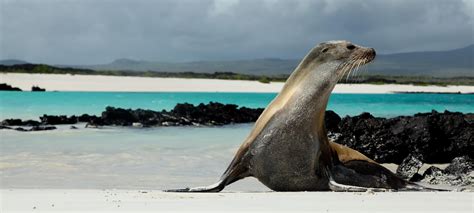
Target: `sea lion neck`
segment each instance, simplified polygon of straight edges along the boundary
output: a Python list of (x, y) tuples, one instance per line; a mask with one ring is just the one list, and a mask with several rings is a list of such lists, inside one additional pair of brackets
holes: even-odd
[[(294, 118), (298, 117), (299, 122), (305, 123), (305, 125), (310, 126), (313, 131), (314, 132), (321, 136), (325, 136), (326, 134), (324, 126), (324, 117), (330, 95), (336, 84), (338, 78), (336, 72), (339, 62), (328, 63), (320, 64), (312, 69), (300, 70), (307, 73), (304, 76), (293, 89), (292, 93), (287, 95), (289, 95), (288, 100), (285, 104), (284, 108), (288, 109), (293, 116), (289, 116), (290, 118)], [(296, 115), (304, 115), (303, 117)]]

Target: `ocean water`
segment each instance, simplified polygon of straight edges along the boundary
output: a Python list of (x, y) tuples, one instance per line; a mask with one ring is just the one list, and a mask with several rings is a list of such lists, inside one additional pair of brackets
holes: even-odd
[[(230, 162), (234, 154), (252, 127), (252, 123), (219, 127), (177, 127), (155, 128), (126, 128), (110, 127), (102, 129), (90, 129), (78, 124), (79, 129), (71, 130), (68, 125), (60, 126), (58, 130), (41, 132), (19, 132), (8, 130), (0, 130), (1, 135), (0, 146), (0, 188), (35, 188), (104, 189), (167, 189), (211, 184), (217, 180)], [(264, 186), (251, 178), (231, 186), (229, 190), (261, 191), (269, 190)]]
[[(78, 129), (72, 129), (67, 125), (60, 125), (58, 130), (37, 132), (20, 132), (9, 130), (0, 130), (0, 188), (84, 188), (107, 189), (115, 188), (122, 189), (162, 189), (210, 184), (216, 181), (230, 162), (234, 154), (251, 129), (253, 123), (215, 127), (173, 127), (139, 128), (106, 127), (102, 129), (83, 128), (85, 124), (77, 124)], [(108, 105), (127, 108), (170, 109), (177, 103), (187, 102), (195, 104), (213, 101), (236, 104), (249, 107), (265, 107), (275, 95), (271, 93), (113, 93), (51, 92), (41, 93), (19, 92), (0, 92), (0, 106), (1, 118), (36, 118), (43, 114), (98, 114)], [(329, 108), (342, 115), (354, 115), (367, 111), (377, 116), (389, 117), (399, 115), (407, 115), (419, 112), (428, 112), (434, 109), (441, 111), (445, 110), (467, 112), (474, 112), (474, 95), (408, 94), (362, 95), (358, 94), (336, 94), (331, 97)], [(235, 183), (226, 190), (263, 191), (269, 190), (254, 179), (250, 178)]]
[[(106, 106), (110, 106), (135, 109), (139, 108), (157, 110), (170, 110), (178, 103), (190, 103), (194, 104), (207, 103), (211, 101), (234, 104), (253, 108), (260, 107), (266, 107), (276, 95), (275, 93), (214, 93), (158, 92), (45, 92), (41, 93), (25, 92), (0, 92), (0, 119), (12, 118), (35, 119), (44, 114), (55, 115), (80, 115), (84, 113), (100, 115)], [(474, 112), (474, 95), (440, 94), (333, 94), (330, 99), (328, 109), (333, 110), (341, 116), (350, 115), (357, 115), (363, 112), (369, 112), (376, 116), (387, 117), (402, 115), (410, 115), (420, 112), (429, 112), (433, 110), (442, 111), (446, 110), (464, 112)]]

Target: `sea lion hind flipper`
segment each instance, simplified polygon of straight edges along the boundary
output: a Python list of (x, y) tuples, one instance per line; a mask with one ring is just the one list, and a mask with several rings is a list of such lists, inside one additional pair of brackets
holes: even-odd
[(399, 177), (386, 168), (376, 163), (362, 160), (353, 160), (345, 163), (333, 166), (333, 167), (329, 176), (329, 188), (334, 191), (342, 191), (357, 192), (372, 191), (377, 192), (397, 190), (398, 191), (449, 191), (449, 190), (429, 188), (405, 180)]
[(164, 190), (164, 192), (218, 192), (222, 190), (225, 186), (225, 185), (223, 181), (220, 181), (216, 183), (208, 186), (196, 187), (191, 188), (175, 189)]
[(428, 187), (423, 186), (412, 182), (408, 182), (406, 186), (403, 188), (399, 189), (399, 191), (432, 191), (447, 192), (452, 190), (444, 189), (440, 189)]
[(390, 189), (380, 188), (376, 188), (362, 187), (358, 186), (346, 185), (338, 183), (331, 177), (330, 176), (329, 184), (329, 188), (331, 191), (340, 192), (364, 192), (368, 191), (379, 192), (384, 192), (389, 190)]
[(231, 184), (238, 180), (239, 180), (248, 176), (249, 176), (248, 171), (249, 170), (240, 163), (236, 163), (234, 160), (229, 166), (227, 170), (224, 173), (221, 178), (217, 183), (207, 186), (189, 188), (177, 189), (164, 190), (164, 192), (218, 192), (222, 191), (225, 187), (226, 186)]
[(333, 165), (330, 171), (329, 178), (329, 186), (333, 191), (333, 187), (337, 191), (368, 191), (366, 190), (376, 191), (397, 190), (407, 187), (408, 182), (400, 178), (384, 167), (376, 163), (363, 160), (353, 160)]

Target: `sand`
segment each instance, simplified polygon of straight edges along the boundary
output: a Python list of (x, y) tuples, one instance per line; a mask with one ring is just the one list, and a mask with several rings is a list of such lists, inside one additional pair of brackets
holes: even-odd
[[(177, 193), (165, 193), (158, 190), (148, 190), (144, 191), (134, 190), (62, 189), (0, 189), (0, 212), (117, 212), (168, 212), (183, 211), (187, 212), (206, 211), (229, 211), (244, 212), (260, 211), (301, 212), (305, 211), (328, 212), (388, 212), (473, 212), (474, 192), (389, 192), (379, 193), (299, 192), (282, 193), (278, 192), (227, 191), (222, 193), (203, 194)], [(0, 83), (6, 83), (29, 91), (34, 84), (52, 91), (114, 91), (153, 92), (157, 91), (196, 92), (278, 92), (284, 83), (275, 83), (265, 84), (254, 81), (164, 78), (125, 77), (103, 76), (67, 75), (15, 74), (0, 74)], [(474, 93), (474, 86), (451, 86), (445, 87), (427, 86), (399, 85), (339, 84), (335, 89), (334, 93), (382, 93), (405, 92), (451, 92)]]
[(63, 189), (59, 190), (49, 189), (2, 189), (1, 194), (1, 212), (117, 212), (174, 212), (178, 211), (193, 212), (199, 211), (238, 212), (266, 211), (271, 212), (303, 212), (307, 211), (318, 212), (445, 212), (473, 212), (473, 203), (474, 193), (470, 192), (382, 192), (375, 193), (371, 192), (357, 193), (325, 192), (263, 192), (259, 193), (243, 192), (209, 193), (168, 193), (151, 190), (144, 191), (134, 190), (85, 190)]
[[(6, 83), (26, 91), (31, 90), (32, 85), (36, 85), (51, 91), (120, 91), (143, 92), (279, 92), (284, 84), (280, 82), (266, 84), (255, 81), (229, 80), (203, 79), (162, 78), (133, 77), (115, 76), (77, 75), (35, 74), (0, 73), (0, 83)], [(405, 85), (387, 84), (383, 85), (361, 84), (338, 84), (333, 92), (336, 93), (374, 93), (415, 92), (423, 92), (474, 93), (474, 86), (448, 86), (444, 87), (438, 86), (423, 86)]]

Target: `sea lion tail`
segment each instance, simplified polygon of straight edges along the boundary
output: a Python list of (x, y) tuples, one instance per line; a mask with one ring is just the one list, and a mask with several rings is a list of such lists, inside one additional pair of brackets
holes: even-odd
[(208, 186), (196, 187), (191, 188), (175, 189), (164, 190), (164, 192), (220, 192), (223, 188), (224, 190), (225, 185), (224, 181), (220, 181), (216, 183)]

